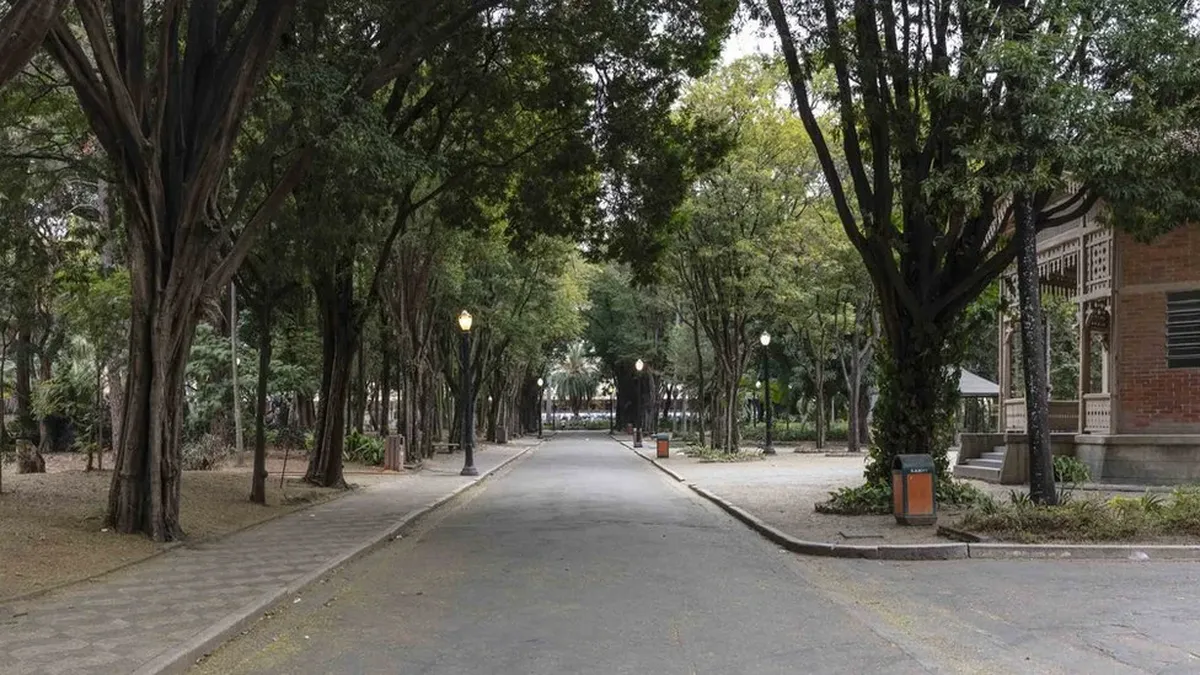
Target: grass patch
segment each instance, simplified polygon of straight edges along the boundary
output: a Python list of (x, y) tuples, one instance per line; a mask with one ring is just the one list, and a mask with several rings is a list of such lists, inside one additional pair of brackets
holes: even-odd
[(708, 446), (689, 446), (682, 452), (687, 457), (699, 459), (701, 463), (732, 463), (758, 461), (764, 459), (762, 454), (739, 451), (735, 453), (730, 453)]
[(960, 522), (961, 527), (977, 533), (987, 534), (1000, 539), (1025, 543), (1044, 543), (1054, 541), (1089, 542), (1111, 542), (1162, 539), (1183, 539), (1200, 537), (1200, 487), (1181, 487), (1166, 496), (1149, 492), (1141, 497), (1073, 498), (1067, 493), (1059, 506), (1036, 506), (1025, 495), (1012, 492), (1008, 503), (987, 497), (965, 513)]

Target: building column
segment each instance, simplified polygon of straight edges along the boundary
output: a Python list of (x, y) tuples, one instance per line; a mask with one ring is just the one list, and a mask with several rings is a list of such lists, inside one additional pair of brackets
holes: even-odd
[(1090, 375), (1091, 365), (1091, 333), (1088, 323), (1088, 318), (1084, 307), (1081, 303), (1080, 307), (1079, 338), (1080, 357), (1079, 366), (1079, 427), (1080, 433), (1085, 433), (1087, 429), (1086, 422), (1086, 395), (1090, 393), (1091, 379)]

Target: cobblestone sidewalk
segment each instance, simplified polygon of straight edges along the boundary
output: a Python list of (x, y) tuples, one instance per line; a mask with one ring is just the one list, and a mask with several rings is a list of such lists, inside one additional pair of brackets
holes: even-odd
[(244, 621), (255, 619), (269, 603), (324, 574), (329, 569), (387, 536), (403, 522), (494, 471), (538, 443), (535, 439), (521, 439), (505, 446), (489, 446), (476, 456), (479, 478), (459, 477), (462, 455), (438, 455), (421, 471), (337, 500), (288, 515), (219, 540), (179, 548), (126, 569), (26, 601), (0, 606), (0, 675), (64, 675), (180, 671), (201, 654), (190, 654), (206, 641), (236, 631)]

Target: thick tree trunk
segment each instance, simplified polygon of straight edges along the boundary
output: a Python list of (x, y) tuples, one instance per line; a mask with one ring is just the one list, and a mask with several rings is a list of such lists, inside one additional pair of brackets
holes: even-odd
[(33, 414), (32, 403), (33, 343), (28, 325), (18, 328), (14, 357), (15, 363), (15, 383), (14, 392), (16, 407), (16, 438), (27, 440), (35, 444), (38, 442), (38, 426)]
[(336, 291), (331, 295), (321, 293), (323, 321), (323, 372), (314, 448), (305, 479), (309, 483), (323, 487), (344, 488), (343, 467), (343, 455), (347, 408), (351, 391), (351, 377), (358, 338), (358, 331), (353, 315), (351, 295), (353, 291), (351, 281), (348, 277), (336, 281)]
[(1049, 422), (1048, 374), (1043, 315), (1040, 295), (1036, 232), (1033, 209), (1027, 196), (1018, 196), (1016, 201), (1017, 235), (1020, 239), (1018, 261), (1018, 284), (1022, 346), (1022, 356), (1027, 412), (1027, 431), (1029, 444), (1030, 497), (1035, 504), (1057, 504), (1057, 497), (1054, 481)]
[(880, 362), (879, 397), (874, 414), (876, 433), (874, 440), (880, 451), (878, 458), (868, 465), (866, 476), (869, 482), (890, 486), (892, 466), (895, 456), (902, 454), (932, 454), (938, 481), (949, 480), (947, 452), (953, 432), (953, 412), (957, 394), (957, 379), (951, 376), (947, 357), (948, 347), (945, 336), (928, 334), (901, 310), (896, 310), (904, 320), (905, 330), (896, 332), (897, 340), (890, 331), (886, 344), (886, 358)]
[[(109, 523), (121, 533), (143, 532), (156, 541), (170, 541), (182, 538), (183, 534), (179, 519), (184, 385), (186, 364), (196, 325), (198, 299), (192, 296), (192, 303), (185, 303), (157, 289), (157, 274), (146, 262), (149, 257), (135, 257), (131, 270), (133, 289), (129, 361), (121, 439), (118, 448), (109, 498)], [(184, 289), (172, 288), (177, 293), (185, 294)]]
[(272, 348), (271, 331), (271, 310), (268, 306), (260, 310), (259, 365), (256, 393), (255, 436), (252, 483), (249, 500), (253, 503), (266, 504), (266, 483), (268, 476), (266, 468), (266, 421), (269, 372)]

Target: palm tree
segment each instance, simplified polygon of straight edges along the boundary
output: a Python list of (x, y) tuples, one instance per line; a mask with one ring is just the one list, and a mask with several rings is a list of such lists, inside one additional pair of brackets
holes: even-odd
[(599, 366), (597, 360), (590, 353), (584, 343), (580, 341), (571, 345), (563, 359), (552, 368), (550, 379), (556, 395), (566, 397), (574, 417), (578, 417), (581, 408), (585, 402), (590, 402), (594, 395), (599, 382)]

